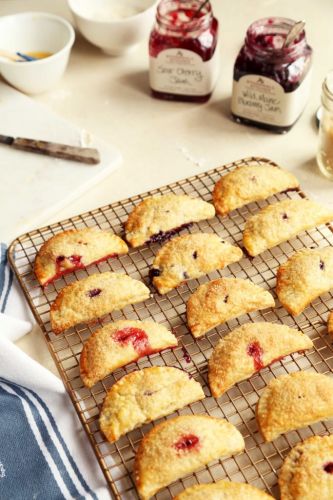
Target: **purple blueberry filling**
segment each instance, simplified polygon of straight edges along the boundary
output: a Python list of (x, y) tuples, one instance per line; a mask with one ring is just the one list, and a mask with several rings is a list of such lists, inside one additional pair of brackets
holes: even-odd
[(193, 225), (192, 221), (189, 223), (183, 224), (178, 227), (172, 229), (168, 231), (160, 231), (156, 234), (152, 235), (148, 241), (146, 241), (146, 244), (156, 243), (160, 243), (167, 240), (171, 239), (171, 238), (182, 230), (187, 228)]
[(333, 474), (333, 462), (329, 462), (323, 466), (324, 471), (329, 474)]
[(285, 213), (282, 214), (282, 219), (285, 220), (289, 219), (288, 218), (288, 215)]
[(324, 270), (325, 269), (325, 265), (323, 261), (321, 259), (320, 262), (319, 266), (321, 270)]
[(161, 275), (161, 271), (160, 270), (156, 268), (153, 268), (149, 270), (149, 277), (151, 281), (152, 281), (154, 277), (157, 277)]
[(194, 251), (193, 255), (192, 255), (194, 259), (197, 259), (198, 255), (197, 251)]
[(87, 292), (87, 295), (91, 298), (98, 296), (102, 291), (101, 289), (97, 288), (90, 290)]
[(226, 295), (224, 299), (224, 303), (227, 303), (228, 301), (229, 295)]

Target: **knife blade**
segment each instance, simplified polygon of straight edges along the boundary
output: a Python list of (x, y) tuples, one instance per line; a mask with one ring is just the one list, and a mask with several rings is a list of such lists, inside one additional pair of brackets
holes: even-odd
[(13, 147), (16, 149), (63, 159), (73, 161), (94, 165), (98, 164), (100, 161), (100, 156), (98, 150), (94, 148), (89, 148), (76, 146), (72, 146), (53, 142), (18, 137), (16, 138), (0, 134), (0, 143)]

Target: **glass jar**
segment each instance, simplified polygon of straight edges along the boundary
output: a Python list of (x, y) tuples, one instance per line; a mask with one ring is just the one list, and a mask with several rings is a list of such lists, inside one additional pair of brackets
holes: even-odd
[(319, 145), (317, 155), (317, 163), (322, 173), (333, 181), (333, 71), (331, 71), (324, 80), (322, 87), (322, 110), (320, 119), (319, 140)]
[(310, 71), (312, 59), (312, 50), (307, 42), (304, 29), (290, 45), (284, 46), (286, 36), (295, 22), (290, 19), (274, 17), (261, 19), (251, 24), (247, 31), (245, 41), (236, 59), (234, 67), (232, 103), (231, 108), (232, 114), (237, 122), (248, 124), (271, 130), (276, 132), (283, 133), (291, 129), (302, 113), (310, 95)]
[(150, 64), (150, 85), (153, 96), (164, 99), (198, 102), (204, 102), (208, 100), (215, 86), (218, 75), (218, 55), (216, 50), (218, 35), (218, 21), (213, 15), (212, 8), (209, 2), (198, 12), (203, 0), (162, 0), (157, 8), (156, 21), (150, 36), (149, 46)]

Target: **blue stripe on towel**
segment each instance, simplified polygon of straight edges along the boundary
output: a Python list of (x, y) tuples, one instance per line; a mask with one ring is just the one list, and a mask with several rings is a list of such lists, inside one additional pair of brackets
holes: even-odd
[(95, 500), (97, 500), (97, 497), (85, 481), (74, 460), (70, 453), (64, 440), (59, 430), (52, 414), (47, 406), (37, 393), (28, 388), (24, 386), (20, 386), (17, 384), (8, 381), (0, 377), (0, 381), (2, 381), (6, 383), (16, 387), (18, 389), (22, 388), (24, 389), (37, 399), (40, 404), (44, 410), (48, 418), (48, 420), (54, 431), (59, 441), (62, 446), (63, 450), (67, 457), (73, 470), (86, 493), (91, 495)]
[[(56, 466), (67, 489), (69, 490), (71, 498), (79, 499), (83, 499), (90, 495), (95, 499), (97, 499), (96, 495), (93, 493), (83, 479), (74, 462), (61, 436), (54, 420), (51, 414), (44, 403), (37, 394), (30, 390), (2, 379), (1, 380), (11, 388), (14, 392), (28, 404), (43, 440)], [(52, 439), (48, 430), (37, 407), (37, 406), (25, 392), (26, 390), (36, 398), (43, 408), (48, 418), (44, 418), (48, 424), (56, 434), (59, 440), (56, 444)], [(70, 476), (69, 472), (57, 448), (60, 442), (60, 449), (65, 453), (70, 464), (72, 477), (81, 485), (81, 495)], [(52, 420), (49, 419), (51, 415)]]
[(16, 499), (14, 500), (38, 499), (59, 500), (64, 498), (53, 475), (48, 467), (30, 426), (23, 409), (22, 403), (18, 397), (10, 394), (0, 387), (0, 412), (1, 416), (0, 433), (1, 444), (0, 451), (0, 498), (4, 500)]
[(3, 293), (4, 286), (5, 282), (5, 271), (7, 263), (7, 259), (6, 246), (4, 243), (1, 243), (0, 248), (0, 300)]
[(59, 431), (59, 430), (52, 414), (43, 400), (39, 396), (39, 395), (30, 389), (24, 388), (29, 392), (36, 398), (41, 405), (45, 411), (49, 419), (49, 421), (62, 446), (67, 457), (82, 486), (86, 491), (88, 493), (96, 500), (98, 500), (97, 497), (89, 487), (78, 468), (72, 456), (71, 455), (63, 438)]
[(9, 279), (7, 289), (5, 293), (5, 294), (2, 305), (1, 310), (2, 313), (5, 312), (9, 295), (13, 282), (13, 273), (11, 269), (9, 269)]
[(6, 307), (9, 295), (13, 282), (13, 271), (9, 267), (7, 261), (7, 248), (5, 244), (1, 242), (0, 251), (0, 312), (4, 312)]

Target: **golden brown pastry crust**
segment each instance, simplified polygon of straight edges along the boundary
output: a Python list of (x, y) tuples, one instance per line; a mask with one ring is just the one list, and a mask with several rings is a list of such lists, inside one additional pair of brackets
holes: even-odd
[[(236, 247), (221, 239), (218, 235), (211, 233), (196, 233), (194, 234), (187, 234), (174, 238), (163, 246), (158, 252), (153, 263), (153, 268), (151, 274), (153, 277), (153, 284), (160, 294), (165, 294), (178, 286), (183, 282), (189, 279), (197, 278), (201, 276), (217, 269), (221, 269), (228, 265), (241, 259), (243, 254), (240, 248)], [(156, 277), (156, 273), (161, 273), (157, 276)]]
[(221, 339), (215, 347), (208, 363), (208, 378), (212, 394), (215, 398), (220, 396), (234, 385), (239, 382), (248, 378), (261, 369), (282, 358), (294, 352), (301, 351), (311, 348), (313, 344), (309, 337), (301, 332), (284, 325), (266, 322), (257, 322), (255, 323), (247, 323), (234, 330)]
[(58, 334), (69, 328), (77, 324), (93, 320), (115, 310), (121, 309), (127, 305), (147, 300), (150, 295), (150, 291), (142, 282), (133, 279), (127, 275), (110, 272), (95, 274), (66, 286), (60, 292), (51, 306), (50, 314), (51, 326), (54, 333)]
[(99, 418), (100, 428), (110, 442), (116, 441), (119, 437), (144, 424), (172, 413), (177, 410), (196, 401), (203, 399), (205, 395), (199, 382), (195, 381), (188, 373), (177, 368), (169, 367), (159, 367), (155, 366), (133, 372), (123, 377), (113, 385), (106, 395)]
[(285, 459), (280, 472), (279, 479), (279, 484), (281, 496), (281, 500), (332, 500), (333, 496), (333, 435), (328, 436), (313, 436), (298, 444), (291, 450)]
[(103, 231), (97, 228), (85, 228), (78, 230), (69, 230), (61, 232), (52, 237), (44, 243), (37, 253), (34, 266), (34, 272), (40, 284), (45, 286), (61, 276), (77, 269), (81, 269), (98, 262), (128, 252), (128, 248), (125, 242), (118, 236), (107, 231)]
[(333, 417), (333, 379), (329, 376), (318, 373), (307, 371), (300, 371), (287, 375), (283, 375), (271, 380), (262, 393), (258, 402), (256, 410), (257, 422), (265, 441), (272, 441), (284, 433)]
[(277, 272), (277, 284), (276, 288), (278, 297), (284, 308), (291, 314), (295, 316), (300, 314), (314, 299), (333, 288), (333, 247), (324, 247), (326, 248), (308, 249), (304, 249), (295, 253), (283, 264), (279, 268)]
[(245, 444), (242, 436), (234, 426), (225, 420), (203, 415), (186, 415), (167, 420), (154, 427), (142, 440), (135, 458), (134, 469), (134, 478), (140, 499), (147, 500), (152, 497), (155, 493), (175, 480), (188, 474), (215, 459), (241, 452), (244, 448)]
[(198, 198), (192, 198), (186, 195), (167, 194), (160, 196), (154, 196), (147, 198), (137, 205), (130, 214), (125, 224), (126, 240), (132, 247), (137, 247), (146, 243), (152, 239), (160, 241), (170, 236), (163, 234), (171, 231), (171, 235), (179, 231), (185, 225), (202, 220), (211, 218), (215, 216), (215, 209), (213, 205)]
[(215, 483), (196, 485), (188, 488), (176, 496), (173, 500), (273, 500), (273, 497), (261, 490), (249, 484), (232, 482), (226, 480), (222, 480)]
[(328, 332), (332, 337), (333, 335), (333, 311), (331, 312), (330, 313), (328, 317)]
[(190, 297), (187, 303), (187, 319), (188, 325), (194, 337), (199, 337), (203, 335), (211, 329), (229, 320), (242, 314), (261, 309), (265, 309), (275, 305), (272, 295), (267, 291), (248, 280), (233, 278), (221, 278), (204, 284), (200, 286)]
[(261, 166), (259, 165), (244, 165), (236, 168), (236, 169), (221, 177), (214, 187), (213, 196), (213, 203), (218, 214), (224, 216), (233, 210), (249, 203), (265, 199), (274, 194), (285, 191), (299, 188), (299, 182), (293, 174), (279, 167), (270, 165)]
[(102, 328), (97, 330), (93, 333), (85, 344), (82, 351), (80, 361), (80, 372), (83, 382), (87, 387), (91, 387), (97, 382), (102, 379), (115, 370), (142, 357), (167, 348), (177, 347), (178, 342), (175, 336), (164, 326), (152, 321), (121, 320), (113, 323), (110, 323)]
[(299, 233), (303, 231), (328, 222), (333, 219), (333, 211), (328, 209), (313, 201), (305, 199), (287, 199), (266, 207), (248, 219), (245, 225), (243, 236), (243, 244), (249, 255), (255, 256), (295, 236)]

